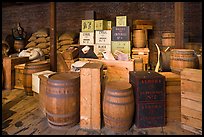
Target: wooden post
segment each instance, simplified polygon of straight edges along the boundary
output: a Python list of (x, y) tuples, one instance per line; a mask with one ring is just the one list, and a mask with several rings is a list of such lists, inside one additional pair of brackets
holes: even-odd
[(50, 2), (50, 67), (51, 71), (52, 71), (56, 72), (57, 70), (57, 55), (56, 48), (57, 50), (56, 45), (56, 15), (55, 10), (56, 12), (56, 6), (55, 2)]
[(184, 48), (184, 3), (182, 2), (175, 2), (175, 47), (178, 48)]

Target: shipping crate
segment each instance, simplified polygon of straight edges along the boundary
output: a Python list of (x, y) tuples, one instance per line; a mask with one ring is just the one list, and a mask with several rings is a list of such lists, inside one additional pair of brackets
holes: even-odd
[(202, 70), (196, 69), (184, 68), (181, 72), (181, 126), (182, 128), (198, 134), (202, 135)]
[(107, 21), (107, 30), (112, 30), (112, 21)]
[(44, 71), (33, 73), (32, 74), (32, 91), (36, 92), (38, 95), (40, 91), (40, 80), (39, 75), (50, 74), (56, 73), (49, 70), (46, 70)]
[(95, 30), (106, 30), (107, 28), (107, 21), (105, 20), (95, 20)]
[(142, 60), (143, 64), (143, 69), (144, 71), (148, 69), (149, 65), (149, 52), (150, 52), (149, 48), (132, 48), (132, 59), (138, 58), (142, 58), (143, 62)]
[(127, 26), (127, 16), (116, 16), (116, 24), (117, 28), (119, 26)]
[(95, 44), (94, 47), (94, 52), (98, 57), (101, 56), (102, 56), (102, 52), (104, 51), (108, 51), (111, 52), (111, 44)]
[(129, 81), (131, 85), (132, 83), (135, 99), (135, 105), (136, 109), (135, 114), (135, 118), (134, 122), (135, 124), (138, 128), (159, 127), (164, 126), (166, 123), (165, 113), (166, 111), (166, 104), (165, 83), (165, 77), (162, 75), (156, 72), (152, 71), (130, 71), (129, 74)]
[(84, 32), (94, 32), (95, 27), (95, 23), (94, 20), (82, 20), (82, 24), (81, 31)]
[(134, 60), (131, 59), (127, 61), (111, 60), (99, 59), (83, 58), (84, 59), (79, 59), (82, 60), (89, 61), (91, 63), (103, 63), (104, 67), (105, 76), (107, 81), (125, 81), (129, 82), (129, 73), (130, 71), (134, 71), (135, 68), (134, 64)]
[(94, 40), (94, 32), (80, 32), (80, 45), (94, 45), (95, 41)]
[(158, 73), (164, 76), (165, 76), (165, 80), (166, 96), (166, 110), (167, 126), (169, 122), (181, 122), (181, 82), (180, 75), (170, 72), (160, 72)]
[(14, 88), (19, 89), (24, 89), (23, 82), (24, 78), (23, 80), (24, 74), (23, 75), (25, 64), (18, 64), (20, 65), (16, 65), (14, 66), (15, 70), (15, 83)]
[(112, 41), (111, 44), (111, 50), (112, 54), (114, 54), (115, 50), (118, 50), (126, 54), (128, 54), (128, 57), (131, 58), (131, 45), (130, 41)]
[(111, 44), (111, 30), (97, 30), (99, 31), (95, 31), (95, 43), (98, 44)]
[(90, 129), (100, 130), (101, 126), (101, 86), (103, 78), (103, 65), (100, 63), (86, 63), (80, 70), (80, 126), (81, 128)]
[(112, 29), (112, 41), (130, 41), (130, 26), (126, 26), (120, 27), (113, 26)]
[(4, 88), (7, 89), (12, 89), (14, 88), (15, 80), (15, 70), (14, 66), (20, 64), (21, 64), (29, 62), (29, 57), (4, 57), (3, 60), (3, 66), (4, 82)]

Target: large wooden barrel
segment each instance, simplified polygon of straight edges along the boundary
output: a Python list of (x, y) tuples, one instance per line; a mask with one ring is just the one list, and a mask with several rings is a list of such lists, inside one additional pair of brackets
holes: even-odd
[(180, 74), (181, 71), (185, 68), (194, 68), (194, 69), (198, 68), (198, 64), (199, 65), (197, 56), (195, 54), (194, 50), (188, 49), (172, 49), (170, 55), (170, 65), (171, 71), (176, 73)]
[(130, 128), (133, 121), (134, 109), (134, 97), (132, 87), (128, 82), (124, 81), (110, 81), (106, 83), (104, 94), (103, 103), (103, 114), (105, 127), (115, 132), (124, 132), (128, 130)]
[(23, 74), (24, 78), (23, 85), (25, 93), (25, 94), (29, 96), (33, 96), (32, 85), (32, 73), (40, 72), (46, 70), (50, 70), (50, 63), (47, 61), (38, 61), (40, 62), (36, 62), (26, 63)]
[(135, 48), (144, 48), (146, 45), (146, 39), (145, 30), (133, 30), (133, 44)]
[(175, 46), (175, 33), (174, 33), (164, 32), (166, 33), (162, 33), (162, 46), (169, 46), (170, 47)]
[(65, 129), (71, 127), (75, 125), (79, 122), (80, 117), (79, 116), (80, 112), (79, 110), (80, 106), (79, 101), (80, 103), (80, 77), (79, 73), (75, 72), (59, 72), (49, 76), (47, 84), (46, 95), (46, 100), (47, 98), (45, 105), (46, 113), (49, 126), (56, 129)]

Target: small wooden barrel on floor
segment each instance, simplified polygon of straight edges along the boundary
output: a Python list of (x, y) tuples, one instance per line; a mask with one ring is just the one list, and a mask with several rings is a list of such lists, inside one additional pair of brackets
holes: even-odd
[(146, 44), (146, 41), (145, 30), (133, 30), (133, 44), (135, 48), (144, 48)]
[(80, 108), (79, 104), (80, 98), (79, 99), (80, 87), (80, 77), (79, 73), (75, 72), (59, 72), (49, 76), (47, 84), (46, 95), (46, 101), (45, 106), (47, 118), (50, 127), (57, 129), (61, 129), (63, 130), (67, 128), (71, 127), (75, 125), (79, 122), (80, 117), (79, 116), (79, 108)]
[(132, 87), (128, 82), (124, 81), (110, 81), (106, 83), (104, 94), (103, 103), (103, 114), (105, 127), (115, 132), (124, 132), (128, 130), (131, 126), (133, 120), (134, 110), (134, 97)]
[(40, 61), (36, 62), (26, 63), (23, 74), (24, 76), (23, 86), (24, 88), (25, 94), (29, 96), (33, 96), (32, 85), (32, 73), (34, 73), (46, 70), (50, 70), (50, 63), (47, 61)]
[(180, 74), (181, 71), (185, 68), (198, 68), (198, 64), (199, 65), (197, 56), (195, 54), (194, 50), (188, 49), (172, 49), (170, 55), (170, 65), (171, 71), (176, 73)]

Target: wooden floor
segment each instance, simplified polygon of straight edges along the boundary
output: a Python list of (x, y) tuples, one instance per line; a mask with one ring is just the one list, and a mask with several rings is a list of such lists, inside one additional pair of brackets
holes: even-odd
[(127, 132), (123, 133), (115, 133), (109, 130), (104, 127), (102, 127), (102, 129), (98, 131), (81, 129), (79, 125), (79, 124), (73, 127), (66, 130), (57, 130), (50, 127), (49, 126), (46, 118), (40, 110), (38, 104), (38, 95), (36, 96), (27, 96), (25, 95), (23, 90), (16, 89), (12, 90), (3, 90), (2, 93), (2, 135), (193, 135), (195, 134), (180, 128), (180, 123), (176, 123), (176, 122), (169, 123), (164, 127), (137, 129), (134, 124)]

